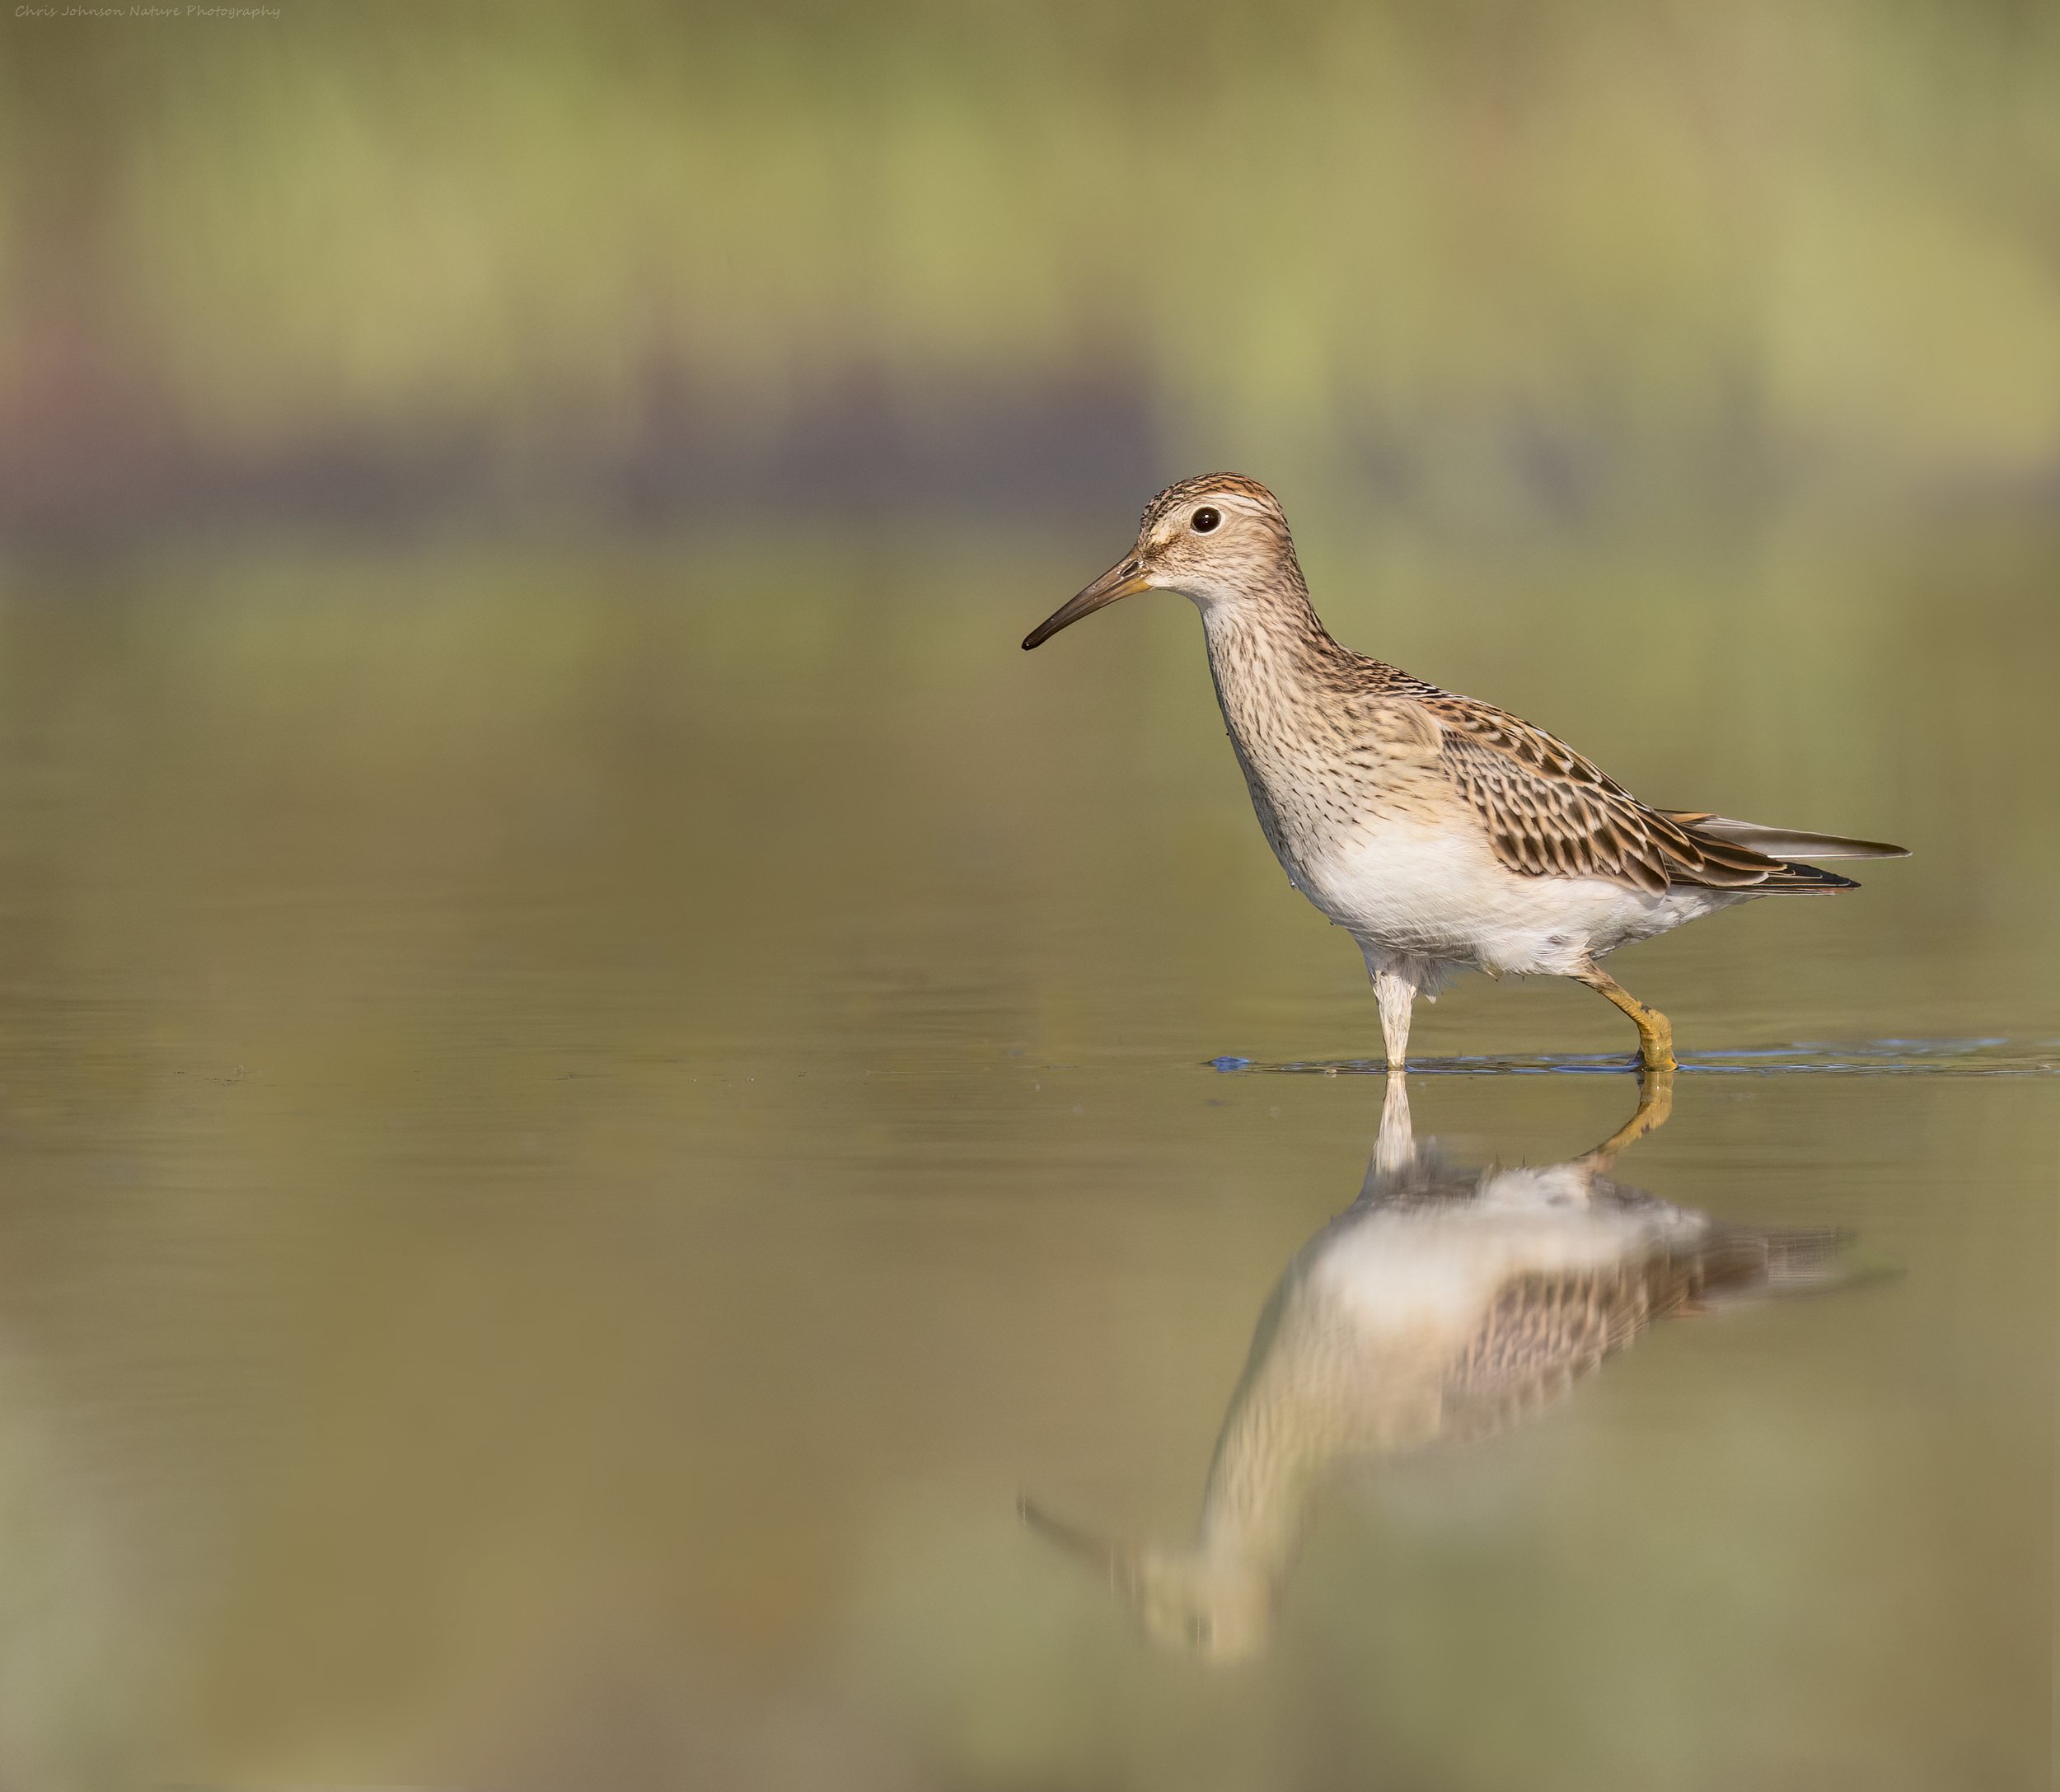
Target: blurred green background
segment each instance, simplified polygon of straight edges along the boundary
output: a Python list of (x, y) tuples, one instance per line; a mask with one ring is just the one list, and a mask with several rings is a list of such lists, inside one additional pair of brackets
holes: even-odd
[(1172, 4), (892, 0), (858, 7), (369, 3), (247, 20), (10, 19), (0, 70), (0, 518), (49, 527), (256, 515), (704, 514), (740, 504), (1084, 504), (1218, 462), (1464, 526), (1674, 501), (1700, 508), (1793, 493), (2051, 498), (2060, 464), (2060, 17), (2025, 0), (1739, 0), (1739, 3)]
[[(316, 1784), (957, 1792), (2039, 1788), (2051, 1766), (2060, 832), (2052, 703), (2060, 615), (2060, 10), (2000, 0), (1374, 5), (279, 5), (277, 19), (0, 19), (0, 1783), (25, 1790)], [(1018, 1492), (1131, 1537), (1182, 1538), (1252, 1331), (1285, 1263), (1360, 1187), (1379, 1088), (1357, 1076), (1216, 1075), (1207, 1058), (1361, 1059), (1379, 1036), (1358, 954), (1285, 889), (1249, 815), (1184, 605), (1140, 599), (1025, 657), (1022, 632), (1120, 552), (1153, 489), (1223, 465), (1281, 491), (1321, 609), (1342, 639), (1555, 728), (1648, 799), (1911, 844), (1850, 898), (1761, 904), (1612, 962), (1697, 1053), (1795, 1046), (1785, 1076), (1682, 1075), (1674, 1117), (1622, 1173), (1718, 1219), (1847, 1228), (1894, 1277), (1860, 1293), (1667, 1327), (1517, 1434), (1351, 1476), (1323, 1501), (1268, 1659), (1229, 1675), (1151, 1653), (1105, 1592), (1017, 1523)], [(1471, 1161), (1558, 1163), (1625, 1118), (1627, 1078), (1414, 1075), (1416, 1125)], [(1472, 979), (1416, 1021), (1423, 1054), (1627, 1050), (1620, 1018), (1584, 990)], [(1896, 1075), (1834, 1074), (1861, 1041)]]

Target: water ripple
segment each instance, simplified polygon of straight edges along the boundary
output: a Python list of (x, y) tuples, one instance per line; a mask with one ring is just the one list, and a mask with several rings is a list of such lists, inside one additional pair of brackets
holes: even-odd
[[(1800, 1074), (2023, 1077), (2060, 1074), (2060, 1040), (2020, 1041), (1991, 1036), (1940, 1039), (1885, 1038), (1856, 1042), (1810, 1041), (1680, 1054), (1679, 1071), (1685, 1074), (1770, 1076)], [(1636, 1055), (1595, 1053), (1543, 1053), (1412, 1058), (1407, 1067), (1412, 1074), (1488, 1075), (1614, 1074), (1637, 1070)], [(1266, 1062), (1225, 1055), (1208, 1061), (1208, 1066), (1223, 1074), (1385, 1074), (1386, 1064), (1379, 1058)]]

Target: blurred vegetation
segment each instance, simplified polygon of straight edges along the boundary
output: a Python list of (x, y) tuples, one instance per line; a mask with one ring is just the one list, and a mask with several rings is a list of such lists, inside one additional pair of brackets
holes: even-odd
[(2060, 8), (1993, 0), (1745, 0), (1738, 4), (1517, 3), (997, 5), (926, 0), (723, 9), (611, 1), (597, 5), (287, 7), (270, 21), (10, 21), (0, 94), (2, 515), (66, 517), (189, 503), (428, 507), (866, 493), (921, 500), (1068, 488), (1062, 465), (1112, 456), (1127, 479), (1218, 459), (1458, 513), (1592, 506), (1622, 492), (1755, 493), (1769, 484), (2050, 492), (2060, 452)]

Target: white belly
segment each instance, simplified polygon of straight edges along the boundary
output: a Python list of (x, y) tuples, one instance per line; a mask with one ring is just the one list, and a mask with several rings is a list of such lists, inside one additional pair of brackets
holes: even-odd
[(1331, 841), (1299, 843), (1281, 854), (1295, 883), (1330, 919), (1378, 951), (1504, 973), (1568, 975), (1620, 944), (1651, 937), (1748, 894), (1678, 888), (1655, 896), (1599, 878), (1523, 876), (1502, 866), (1478, 830), (1394, 820), (1378, 822)]
[[(1707, 1217), (1660, 1203), (1635, 1207), (1589, 1200), (1585, 1176), (1570, 1164), (1543, 1172), (1518, 1172), (1485, 1179), (1480, 1200), (1426, 1210), (1374, 1214), (1338, 1237), (1310, 1269), (1311, 1280), (1369, 1330), (1393, 1331), (1426, 1328), (1463, 1331), (1477, 1325), (1499, 1290), (1520, 1275), (1557, 1276), (1607, 1270), (1643, 1261), (1663, 1248), (1679, 1246), (1707, 1231)], [(1515, 1191), (1492, 1186), (1526, 1179), (1552, 1186), (1555, 1172), (1562, 1185)]]

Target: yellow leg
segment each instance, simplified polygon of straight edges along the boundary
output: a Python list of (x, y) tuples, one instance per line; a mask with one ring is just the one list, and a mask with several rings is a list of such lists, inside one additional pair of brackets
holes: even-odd
[(1606, 1171), (1622, 1151), (1659, 1129), (1670, 1116), (1673, 1093), (1673, 1073), (1669, 1070), (1649, 1071), (1641, 1077), (1640, 1098), (1636, 1112), (1608, 1139), (1585, 1155), (1581, 1161)]
[(1672, 1072), (1676, 1067), (1673, 1054), (1671, 1026), (1664, 1016), (1641, 1002), (1600, 969), (1591, 965), (1585, 972), (1575, 973), (1576, 980), (1600, 994), (1635, 1022), (1641, 1041), (1641, 1062), (1644, 1069), (1650, 1072)]

